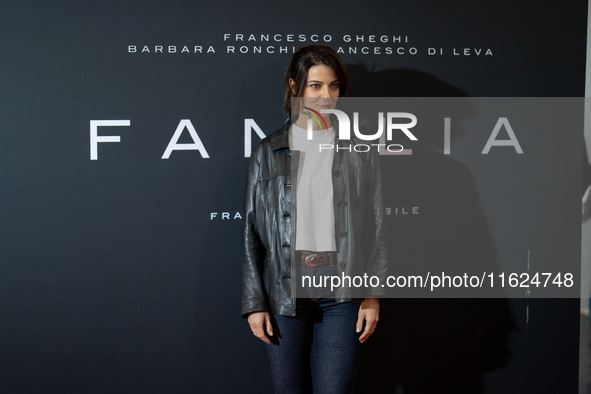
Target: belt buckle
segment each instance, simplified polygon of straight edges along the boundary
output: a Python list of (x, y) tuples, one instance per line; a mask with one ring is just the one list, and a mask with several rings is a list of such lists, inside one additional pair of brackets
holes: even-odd
[(314, 253), (307, 255), (304, 259), (304, 264), (309, 267), (313, 268), (319, 266), (319, 264), (316, 264), (316, 265), (310, 262), (312, 260), (317, 257), (318, 257), (318, 254)]

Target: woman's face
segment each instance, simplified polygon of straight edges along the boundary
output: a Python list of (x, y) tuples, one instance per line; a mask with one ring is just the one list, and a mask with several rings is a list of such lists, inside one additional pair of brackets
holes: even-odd
[[(308, 71), (305, 85), (301, 95), (302, 99), (299, 111), (306, 112), (302, 107), (308, 107), (320, 112), (321, 109), (334, 109), (339, 96), (339, 81), (334, 71), (329, 67), (325, 65), (316, 65), (311, 67)], [(295, 87), (295, 85), (292, 80), (292, 87)]]

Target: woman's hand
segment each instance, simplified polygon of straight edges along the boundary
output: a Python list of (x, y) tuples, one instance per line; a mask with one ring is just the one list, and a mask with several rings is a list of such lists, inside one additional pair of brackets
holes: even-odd
[(365, 322), (365, 329), (359, 338), (360, 342), (363, 343), (372, 335), (375, 330), (379, 318), (380, 298), (365, 298), (360, 307), (358, 315), (358, 320), (356, 326), (356, 332), (358, 333), (362, 331), (364, 320)]
[(248, 314), (248, 322), (253, 333), (257, 337), (269, 345), (271, 343), (270, 339), (266, 336), (265, 331), (265, 327), (268, 336), (273, 336), (271, 321), (269, 312), (263, 311), (259, 312), (252, 312)]

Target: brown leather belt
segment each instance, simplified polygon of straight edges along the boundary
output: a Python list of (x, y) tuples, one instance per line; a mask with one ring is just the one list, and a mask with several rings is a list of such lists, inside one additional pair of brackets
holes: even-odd
[(325, 253), (303, 252), (298, 252), (299, 257), (300, 255), (301, 264), (312, 268), (320, 266), (327, 265), (334, 266), (337, 262), (337, 253), (331, 253), (323, 252)]

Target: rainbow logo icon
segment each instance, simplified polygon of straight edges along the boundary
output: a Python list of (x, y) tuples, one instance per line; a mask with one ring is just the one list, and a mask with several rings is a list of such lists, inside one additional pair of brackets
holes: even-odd
[[(321, 119), (324, 124), (325, 127), (328, 131), (328, 127), (326, 122), (323, 116), (318, 112), (308, 107), (303, 107), (303, 108), (312, 112), (313, 113), (309, 113), (303, 112), (306, 114), (312, 117), (318, 124), (320, 128), (321, 129), (322, 129), (322, 125), (320, 121)], [(313, 115), (316, 114), (317, 116)]]

